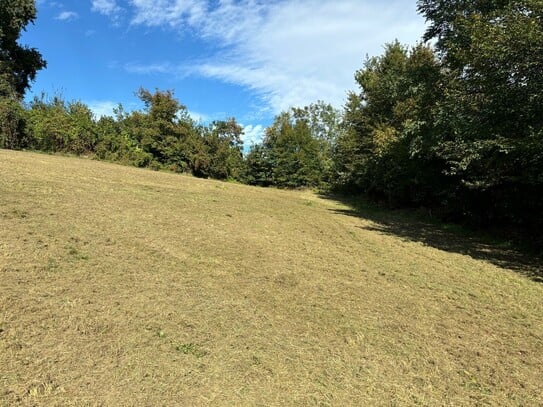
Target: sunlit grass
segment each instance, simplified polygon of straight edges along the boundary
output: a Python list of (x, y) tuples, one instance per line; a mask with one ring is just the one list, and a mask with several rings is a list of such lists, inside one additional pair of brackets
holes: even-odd
[(382, 227), (379, 223), (352, 213), (348, 207), (306, 192), (256, 188), (71, 158), (0, 151), (0, 402), (6, 405), (335, 405), (543, 405), (543, 285), (510, 270), (453, 250), (446, 251)]

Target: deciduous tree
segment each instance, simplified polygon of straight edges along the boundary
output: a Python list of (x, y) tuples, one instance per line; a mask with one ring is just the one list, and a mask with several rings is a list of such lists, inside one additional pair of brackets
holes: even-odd
[(45, 67), (46, 63), (39, 52), (35, 49), (18, 43), (21, 33), (29, 23), (33, 23), (36, 18), (36, 9), (34, 0), (2, 0), (0, 3), (0, 97), (10, 96), (12, 90), (18, 97), (22, 97), (39, 70)]

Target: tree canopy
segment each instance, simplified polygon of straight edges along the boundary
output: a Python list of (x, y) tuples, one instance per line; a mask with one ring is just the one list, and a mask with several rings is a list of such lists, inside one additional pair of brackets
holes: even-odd
[(9, 0), (11, 1), (0, 1), (0, 96), (4, 97), (13, 92), (19, 97), (22, 97), (30, 84), (35, 78), (37, 71), (45, 67), (46, 63), (39, 52), (35, 48), (31, 48), (27, 46), (20, 45), (18, 41), (22, 32), (29, 23), (33, 23), (36, 18), (36, 9), (34, 0)]

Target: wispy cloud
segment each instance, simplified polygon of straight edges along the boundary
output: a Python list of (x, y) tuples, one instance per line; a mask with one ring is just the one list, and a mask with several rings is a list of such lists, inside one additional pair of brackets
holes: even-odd
[(92, 6), (91, 10), (94, 12), (97, 12), (110, 18), (115, 21), (119, 18), (121, 13), (124, 10), (117, 4), (116, 0), (92, 0)]
[[(381, 54), (383, 45), (398, 38), (402, 43), (413, 44), (418, 41), (425, 29), (424, 19), (416, 14), (416, 3), (411, 0), (393, 0), (386, 2), (363, 0), (285, 0), (274, 1), (252, 0), (131, 0), (133, 11), (132, 24), (150, 27), (169, 27), (178, 30), (189, 29), (199, 37), (219, 45), (217, 54), (207, 60), (193, 64), (188, 73), (209, 78), (213, 78), (247, 87), (259, 94), (266, 105), (276, 112), (294, 105), (305, 105), (321, 98), (337, 106), (344, 102), (346, 91), (355, 87), (354, 72), (361, 67), (367, 55)], [(155, 66), (152, 72), (160, 72)]]
[(244, 144), (245, 150), (248, 150), (252, 145), (257, 144), (261, 142), (264, 134), (265, 128), (261, 125), (247, 125), (242, 127), (244, 133), (242, 137)]
[(132, 24), (143, 24), (149, 26), (158, 26), (167, 25), (179, 28), (186, 24), (196, 24), (206, 18), (207, 5), (207, 1), (203, 0), (129, 0), (135, 9), (135, 13), (132, 19)]
[(161, 63), (142, 64), (136, 63), (128, 63), (124, 65), (124, 70), (130, 73), (140, 74), (144, 75), (153, 74), (170, 74), (180, 70), (169, 62), (163, 62)]
[(62, 3), (56, 1), (44, 0), (36, 0), (36, 5), (39, 7), (45, 6), (53, 8), (58, 8), (62, 9), (64, 7)]
[(56, 18), (57, 20), (64, 21), (71, 21), (76, 19), (79, 18), (79, 14), (73, 11), (62, 11)]

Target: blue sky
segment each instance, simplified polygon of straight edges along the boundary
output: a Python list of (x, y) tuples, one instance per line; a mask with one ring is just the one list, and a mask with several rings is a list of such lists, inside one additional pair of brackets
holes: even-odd
[(38, 17), (34, 26), (29, 26), (20, 41), (40, 50), (49, 66), (40, 72), (27, 98), (45, 91), (49, 95), (60, 94), (69, 100), (76, 99), (88, 104), (97, 115), (109, 113), (120, 101), (127, 110), (142, 108), (134, 93), (140, 86), (150, 89), (171, 89), (196, 119), (205, 122), (235, 117), (245, 128), (247, 144), (258, 140), (265, 126), (270, 124), (275, 114), (292, 106), (303, 106), (320, 99), (339, 107), (344, 103), (346, 91), (356, 89), (353, 73), (362, 67), (365, 57), (381, 54), (383, 45), (396, 39), (405, 44), (414, 45), (421, 37), (425, 28), (424, 20), (416, 14), (416, 0), (376, 1), (372, 0), (68, 0), (37, 0)]

